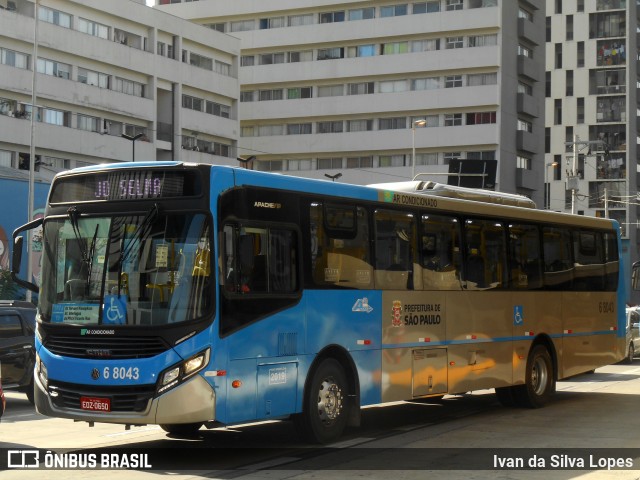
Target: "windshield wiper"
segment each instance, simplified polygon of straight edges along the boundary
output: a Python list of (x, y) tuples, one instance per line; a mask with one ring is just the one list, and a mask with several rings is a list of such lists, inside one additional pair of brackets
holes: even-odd
[[(126, 230), (123, 234), (123, 239), (122, 246), (118, 260), (118, 265), (119, 273), (122, 269), (122, 266), (127, 260), (136, 247), (140, 249), (140, 244), (134, 241), (138, 238), (145, 238), (147, 237), (152, 226), (159, 214), (159, 208), (157, 203), (154, 203), (154, 205), (140, 222), (127, 243), (126, 240)], [(118, 273), (118, 285), (117, 287), (118, 295), (120, 295), (121, 287), (122, 275)]]
[(85, 238), (81, 235), (78, 218), (79, 216), (79, 212), (75, 206), (68, 208), (68, 213), (71, 225), (80, 250), (81, 260), (87, 267), (86, 289), (85, 293), (88, 294), (90, 285), (93, 261), (98, 232), (99, 230), (99, 224), (96, 224), (95, 231), (90, 245), (88, 246)]

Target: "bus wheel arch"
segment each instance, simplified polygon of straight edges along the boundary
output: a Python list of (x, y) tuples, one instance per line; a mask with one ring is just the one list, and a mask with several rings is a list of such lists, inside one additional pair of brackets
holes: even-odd
[(337, 439), (342, 433), (347, 425), (359, 424), (359, 384), (357, 372), (355, 365), (349, 354), (341, 348), (336, 346), (329, 346), (317, 355), (310, 368), (305, 383), (302, 404), (302, 413), (294, 415), (293, 419), (297, 429), (303, 438), (313, 443), (328, 443)]

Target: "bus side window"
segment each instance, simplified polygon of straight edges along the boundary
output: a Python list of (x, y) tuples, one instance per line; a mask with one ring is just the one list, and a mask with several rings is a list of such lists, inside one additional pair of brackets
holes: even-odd
[(421, 251), (421, 263), (422, 288), (428, 290), (460, 290), (460, 228), (458, 220), (453, 217), (426, 214), (422, 216)]
[(544, 284), (546, 289), (555, 290), (570, 290), (573, 280), (573, 264), (571, 246), (571, 238), (568, 230), (554, 227), (543, 227), (542, 231), (543, 235), (544, 275)]
[(499, 222), (488, 220), (474, 220), (468, 219), (465, 223), (466, 258), (465, 271), (466, 288), (470, 290), (485, 289), (498, 289), (507, 287), (506, 262), (506, 249), (504, 227)]
[(584, 291), (589, 290), (602, 291), (604, 287), (604, 252), (602, 236), (600, 232), (580, 230), (572, 232), (574, 252), (574, 262), (575, 274), (573, 290), (578, 291)]
[(511, 273), (512, 288), (519, 289), (538, 289), (542, 287), (542, 282), (540, 246), (540, 237), (538, 227), (531, 225), (514, 224), (509, 226)]
[(417, 269), (413, 262), (417, 262), (416, 247), (416, 232), (414, 216), (403, 212), (383, 210), (375, 211), (376, 259), (375, 282), (376, 288), (402, 290), (413, 289), (414, 285), (413, 273)]

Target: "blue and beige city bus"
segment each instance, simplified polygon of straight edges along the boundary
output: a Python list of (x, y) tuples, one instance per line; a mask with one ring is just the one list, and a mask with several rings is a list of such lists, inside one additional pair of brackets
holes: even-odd
[(43, 252), (38, 307), (35, 403), (40, 414), (77, 420), (131, 425), (158, 424), (168, 432), (183, 434), (210, 427), (273, 419), (292, 419), (307, 440), (328, 443), (339, 437), (346, 426), (359, 424), (361, 407), (397, 401), (420, 399), (494, 388), (500, 403), (538, 408), (546, 403), (555, 389), (556, 381), (621, 360), (625, 353), (625, 298), (619, 229), (614, 221), (538, 210), (520, 197), (443, 188), (417, 180), (400, 185), (358, 186), (265, 173), (239, 168), (171, 162), (151, 162), (93, 166), (59, 173), (52, 183), (44, 217), (14, 231), (14, 276), (19, 275), (23, 231), (42, 226)]

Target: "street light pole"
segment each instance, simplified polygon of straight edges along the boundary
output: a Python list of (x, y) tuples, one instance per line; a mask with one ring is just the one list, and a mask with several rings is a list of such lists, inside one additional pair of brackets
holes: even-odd
[(412, 133), (412, 170), (411, 179), (412, 181), (415, 177), (416, 156), (415, 151), (415, 129), (416, 125), (424, 126), (426, 123), (425, 119), (413, 120), (411, 125)]
[[(36, 0), (34, 6), (34, 34), (32, 64), (32, 92), (31, 107), (30, 130), (29, 176), (28, 189), (28, 222), (33, 221), (34, 206), (35, 184), (35, 124), (37, 112), (36, 101), (36, 88), (37, 70), (38, 46), (39, 0)], [(29, 230), (27, 236), (27, 277), (29, 282), (33, 282), (32, 230)], [(32, 290), (26, 289), (26, 300), (31, 302), (32, 298)]]
[(145, 134), (143, 133), (139, 133), (134, 136), (132, 136), (122, 133), (124, 134), (121, 134), (122, 137), (131, 141), (132, 141), (132, 161), (135, 162), (135, 141), (140, 138)]

